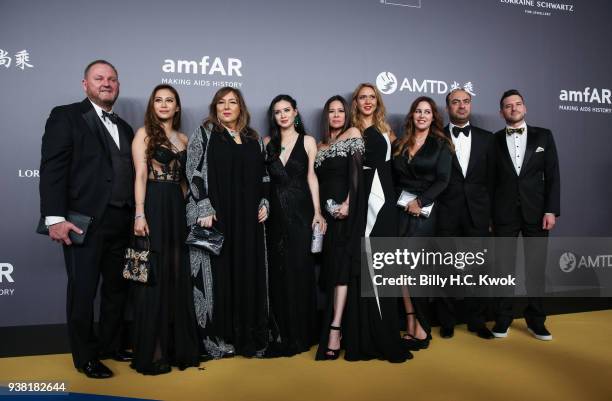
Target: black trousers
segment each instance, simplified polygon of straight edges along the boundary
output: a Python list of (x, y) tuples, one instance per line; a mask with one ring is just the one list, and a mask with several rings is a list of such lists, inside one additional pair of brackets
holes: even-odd
[[(100, 354), (113, 353), (120, 349), (121, 327), (128, 288), (128, 281), (122, 278), (122, 272), (125, 248), (128, 244), (133, 226), (133, 213), (131, 209), (108, 206), (101, 220), (94, 222), (82, 246), (64, 246), (64, 256), (68, 279), (67, 292), (67, 317), (70, 345), (75, 367), (80, 368), (92, 359), (98, 358)], [(102, 278), (98, 337), (93, 331), (94, 313), (94, 303), (101, 274)]]
[[(515, 214), (512, 224), (495, 224), (495, 237), (518, 237), (520, 233), (524, 239), (525, 273), (527, 296), (527, 305), (523, 311), (523, 315), (528, 325), (535, 325), (544, 324), (546, 317), (542, 297), (535, 296), (543, 291), (545, 280), (546, 248), (546, 241), (539, 241), (535, 242), (527, 240), (527, 238), (540, 237), (548, 237), (548, 231), (542, 229), (542, 221), (535, 224), (527, 223), (522, 217), (521, 211), (518, 207), (515, 211), (508, 211)], [(508, 327), (513, 321), (513, 309), (516, 302), (515, 298), (500, 298), (495, 301), (496, 322), (503, 327)], [(501, 260), (514, 266), (516, 262), (516, 247), (512, 246), (502, 251), (506, 254), (501, 255)]]
[[(449, 220), (442, 221), (443, 216), (439, 217), (440, 221), (438, 226), (437, 237), (490, 237), (489, 227), (477, 227), (474, 225), (466, 203), (462, 207), (455, 209), (455, 214), (451, 223)], [(485, 326), (485, 316), (488, 303), (486, 298), (472, 297), (465, 297), (466, 321), (469, 329), (475, 330)], [(454, 327), (457, 321), (455, 299), (450, 297), (439, 297), (434, 300), (436, 313), (441, 326), (444, 327)]]

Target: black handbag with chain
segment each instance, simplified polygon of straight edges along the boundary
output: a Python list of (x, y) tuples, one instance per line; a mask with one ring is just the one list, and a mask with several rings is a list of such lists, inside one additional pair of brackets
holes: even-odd
[(154, 284), (154, 278), (153, 271), (151, 267), (151, 260), (150, 241), (148, 236), (144, 237), (146, 243), (145, 247), (138, 247), (136, 237), (133, 237), (131, 246), (126, 248), (124, 261), (123, 276), (125, 279), (144, 284)]

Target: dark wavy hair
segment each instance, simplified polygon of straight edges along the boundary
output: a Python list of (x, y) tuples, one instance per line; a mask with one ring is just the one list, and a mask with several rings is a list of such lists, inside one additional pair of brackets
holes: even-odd
[[(297, 101), (289, 95), (281, 94), (274, 98), (271, 102), (267, 113), (268, 117), (270, 140), (268, 144), (268, 156), (271, 161), (276, 159), (280, 156), (281, 146), (281, 136), (280, 127), (276, 122), (274, 114), (274, 107), (279, 101), (288, 101), (293, 109), (297, 109)], [(294, 124), (296, 132), (301, 135), (306, 135), (305, 129), (302, 120), (301, 116), (298, 111)]]
[(443, 121), (436, 104), (432, 98), (424, 96), (421, 96), (414, 100), (405, 119), (403, 130), (403, 136), (396, 141), (394, 145), (395, 149), (394, 154), (395, 156), (404, 154), (408, 154), (409, 150), (415, 143), (415, 137), (416, 129), (414, 123), (413, 116), (419, 103), (423, 102), (427, 102), (430, 106), (432, 110), (432, 122), (429, 130), (429, 134), (448, 145), (451, 150), (455, 149), (452, 142), (445, 134), (444, 136), (442, 125)]
[(221, 87), (215, 94), (209, 106), (209, 114), (203, 122), (202, 125), (212, 124), (217, 132), (223, 132), (226, 130), (218, 118), (217, 111), (217, 103), (225, 96), (229, 93), (233, 93), (237, 97), (239, 108), (239, 113), (236, 125), (236, 130), (241, 136), (254, 139), (258, 139), (258, 135), (256, 131), (250, 127), (250, 115), (243, 96), (239, 89), (231, 87)]
[(178, 108), (172, 119), (172, 126), (173, 130), (178, 131), (181, 125), (181, 103), (179, 95), (175, 88), (166, 84), (160, 84), (154, 88), (149, 98), (145, 114), (144, 122), (144, 126), (147, 137), (146, 157), (150, 161), (157, 146), (165, 146), (171, 149), (172, 145), (166, 135), (161, 122), (155, 113), (154, 104), (156, 93), (160, 90), (166, 89), (173, 93)]
[(346, 101), (345, 98), (339, 95), (334, 95), (327, 100), (323, 108), (322, 121), (322, 135), (321, 142), (324, 144), (328, 144), (331, 138), (329, 137), (331, 136), (329, 114), (329, 108), (332, 102), (337, 101), (341, 103), (343, 108), (345, 112), (345, 121), (343, 126), (340, 131), (340, 134), (344, 132), (349, 128), (351, 123), (350, 114), (350, 110)]

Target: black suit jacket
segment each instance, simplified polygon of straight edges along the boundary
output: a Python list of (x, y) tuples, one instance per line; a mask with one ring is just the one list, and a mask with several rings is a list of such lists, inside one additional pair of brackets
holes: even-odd
[[(39, 192), (40, 190), (41, 216), (66, 216), (68, 210), (78, 212), (93, 217), (94, 221), (100, 219), (110, 199), (114, 174), (106, 136), (110, 135), (98, 116), (90, 100), (86, 98), (82, 102), (55, 107), (51, 112), (46, 124), (42, 141)], [(120, 135), (125, 135), (130, 144), (134, 136), (132, 128), (120, 118), (117, 124)]]
[[(439, 229), (450, 230), (457, 226), (460, 216), (459, 210), (466, 205), (474, 227), (481, 229), (486, 229), (490, 226), (492, 205), (491, 200), (494, 188), (495, 156), (494, 138), (493, 133), (471, 125), (471, 146), (469, 162), (465, 178), (462, 172), (456, 153), (453, 153), (452, 167), (450, 179), (448, 186), (438, 199), (439, 203), (439, 214), (438, 225)], [(445, 134), (450, 138), (449, 125), (444, 128)]]
[(507, 147), (505, 128), (495, 133), (496, 151), (496, 186), (494, 198), (494, 224), (512, 224), (516, 214), (511, 211), (518, 206), (525, 222), (532, 224), (540, 224), (544, 214), (548, 212), (560, 216), (560, 177), (558, 159), (555, 143), (551, 131), (543, 128), (527, 126), (527, 143), (524, 158), (519, 176), (517, 175)]

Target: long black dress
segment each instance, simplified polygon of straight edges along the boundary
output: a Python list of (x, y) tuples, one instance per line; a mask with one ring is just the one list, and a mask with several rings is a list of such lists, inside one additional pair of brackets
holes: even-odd
[[(356, 360), (383, 359), (392, 362), (402, 362), (413, 357), (401, 341), (398, 314), (397, 298), (361, 297), (362, 281), (368, 285), (372, 285), (371, 277), (362, 277), (368, 269), (360, 271), (359, 275), (352, 276), (348, 286), (346, 307), (343, 319), (343, 344), (346, 360)], [(397, 232), (397, 221), (396, 198), (392, 181), (391, 160), (391, 147), (388, 137), (382, 134), (372, 126), (366, 129), (363, 133), (365, 148), (363, 163), (363, 190), (365, 201), (359, 211), (361, 222), (360, 235), (366, 237), (394, 237)], [(353, 252), (360, 254), (360, 244), (354, 246)]]
[[(437, 206), (435, 202), (437, 198), (447, 187), (450, 177), (452, 162), (452, 154), (449, 146), (441, 139), (428, 135), (424, 143), (411, 159), (404, 154), (394, 156), (392, 161), (394, 182), (396, 186), (396, 197), (404, 190), (414, 194), (424, 207), (434, 202), (430, 217), (413, 216), (400, 209), (398, 219), (398, 235), (402, 237), (431, 237), (436, 235)], [(428, 299), (421, 297), (413, 297), (412, 302), (414, 306), (416, 317), (425, 331), (429, 334), (431, 331), (430, 320), (426, 312), (428, 304)]]
[(176, 152), (164, 147), (158, 147), (148, 165), (149, 176), (147, 182), (145, 202), (145, 212), (150, 233), (151, 264), (155, 277), (154, 284), (133, 284), (131, 289), (134, 308), (134, 358), (131, 366), (139, 372), (146, 374), (155, 374), (161, 364), (168, 364), (183, 368), (199, 365), (198, 343), (192, 295), (190, 271), (186, 258), (185, 236), (186, 238), (185, 203), (180, 183), (184, 181), (185, 151)]
[(242, 144), (237, 144), (227, 130), (211, 126), (206, 129), (200, 128), (192, 137), (189, 147), (188, 176), (192, 192), (188, 206), (188, 221), (191, 225), (200, 217), (215, 214), (217, 219), (214, 226), (225, 235), (221, 255), (216, 256), (194, 247), (190, 248), (192, 273), (194, 277), (194, 299), (203, 352), (214, 359), (236, 354), (248, 357), (260, 357), (265, 352), (268, 341), (268, 299), (266, 251), (264, 225), (258, 222), (258, 212), (261, 205), (266, 204), (266, 177), (263, 148), (259, 140), (242, 135)]
[(268, 356), (291, 356), (308, 350), (316, 340), (316, 289), (313, 257), (311, 253), (312, 223), (314, 213), (310, 189), (307, 182), (308, 166), (308, 157), (304, 147), (304, 136), (300, 134), (285, 165), (277, 158), (269, 161), (268, 170), (270, 177), (270, 216), (267, 223), (269, 238), (271, 331), (272, 340)]
[[(327, 231), (324, 238), (319, 285), (325, 295), (325, 300), (319, 345), (316, 356), (316, 360), (324, 360), (329, 338), (330, 327), (334, 313), (334, 295), (335, 287), (339, 285), (348, 285), (351, 276), (359, 273), (360, 254), (358, 246), (362, 227), (359, 210), (363, 208), (363, 194), (358, 193), (362, 184), (362, 159), (364, 151), (364, 144), (362, 138), (351, 138), (335, 143), (326, 148), (319, 151), (315, 160), (315, 169), (319, 181), (321, 209), (327, 222)], [(332, 199), (339, 204), (345, 201), (349, 195), (349, 215), (344, 219), (336, 219), (326, 210), (325, 206), (328, 199)]]

